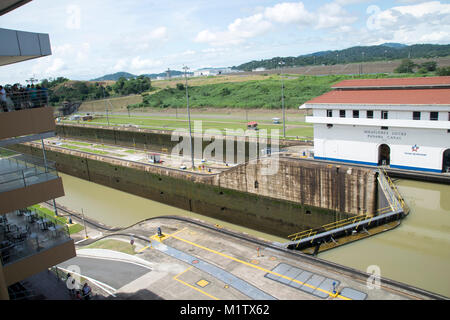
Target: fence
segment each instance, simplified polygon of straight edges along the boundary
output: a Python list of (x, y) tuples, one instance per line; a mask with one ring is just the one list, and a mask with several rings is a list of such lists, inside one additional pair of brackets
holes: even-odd
[(0, 112), (8, 112), (26, 109), (48, 106), (49, 96), (48, 90), (44, 89), (39, 90), (37, 89), (32, 89), (28, 91), (24, 91), (6, 92), (6, 101), (0, 101)]
[(346, 235), (349, 232), (357, 231), (362, 228), (376, 226), (393, 220), (398, 219), (408, 213), (409, 209), (396, 187), (385, 171), (381, 166), (378, 171), (378, 181), (388, 204), (388, 206), (378, 209), (374, 215), (360, 215), (341, 220), (318, 227), (289, 235), (290, 242), (285, 243), (289, 247), (293, 247), (298, 248), (299, 246), (312, 245), (326, 239), (333, 239), (333, 237)]
[(7, 149), (0, 148), (0, 192), (3, 192), (25, 187), (44, 181), (50, 180), (59, 177), (55, 166), (55, 162), (50, 161), (44, 162), (46, 160), (35, 157), (19, 154), (12, 155), (11, 152), (7, 157), (2, 157), (1, 155), (6, 153)]

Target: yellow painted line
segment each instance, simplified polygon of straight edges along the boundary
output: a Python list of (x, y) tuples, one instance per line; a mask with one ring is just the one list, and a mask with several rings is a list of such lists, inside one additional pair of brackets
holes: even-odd
[(138, 249), (138, 253), (142, 252), (148, 248), (149, 248), (149, 246), (145, 246), (145, 247), (139, 250)]
[(218, 298), (209, 294), (204, 291), (189, 284), (182, 280), (178, 279), (179, 275), (180, 276), (194, 267), (192, 266), (191, 266), (185, 270), (177, 275), (173, 277), (173, 279), (195, 290), (215, 300), (219, 300)]
[(165, 235), (164, 233), (163, 236), (161, 238), (156, 235), (151, 236), (150, 238), (162, 243), (162, 241), (167, 239), (174, 235), (179, 233), (185, 230), (186, 229), (188, 228), (186, 227), (184, 227), (184, 228), (177, 231), (171, 234)]
[[(311, 285), (283, 275), (272, 271), (247, 262), (230, 256), (214, 250), (203, 246), (182, 238), (172, 235), (172, 237), (176, 239), (187, 243), (205, 250), (219, 255), (243, 264), (259, 270), (268, 273), (272, 274), (291, 281), (298, 283), (316, 290), (321, 291), (333, 297), (333, 293)], [(338, 297), (345, 300), (350, 300), (352, 299), (339, 295), (336, 296)]]

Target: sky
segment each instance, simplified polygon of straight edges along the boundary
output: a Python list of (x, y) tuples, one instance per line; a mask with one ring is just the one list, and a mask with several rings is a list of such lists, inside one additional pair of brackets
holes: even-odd
[(0, 83), (24, 82), (31, 77), (39, 79), (62, 76), (75, 80), (87, 80), (120, 71), (126, 71), (134, 74), (157, 73), (170, 69), (180, 71), (185, 64), (191, 71), (205, 67), (230, 67), (254, 60), (266, 59), (278, 56), (297, 56), (324, 50), (337, 50), (355, 46), (378, 45), (384, 42), (450, 44), (450, 1), (390, 0), (314, 0), (292, 1), (258, 0), (168, 0), (164, 1), (156, 0), (34, 0), (29, 3), (5, 15), (0, 17), (0, 28), (43, 33), (49, 33), (53, 55), (11, 65), (0, 67)]

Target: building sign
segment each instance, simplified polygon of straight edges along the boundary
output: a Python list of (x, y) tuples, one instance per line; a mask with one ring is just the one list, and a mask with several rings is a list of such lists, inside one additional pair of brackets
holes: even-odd
[(412, 146), (411, 147), (411, 152), (405, 152), (404, 154), (408, 155), (417, 156), (425, 156), (428, 154), (420, 153), (419, 151), (420, 147), (416, 144)]
[(372, 139), (393, 140), (400, 140), (407, 135), (406, 132), (398, 131), (378, 130), (364, 130), (364, 134), (366, 134), (367, 138)]

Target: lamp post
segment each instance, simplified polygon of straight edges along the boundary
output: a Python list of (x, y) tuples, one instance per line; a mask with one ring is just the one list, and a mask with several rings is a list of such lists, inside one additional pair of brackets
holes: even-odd
[(192, 169), (194, 169), (194, 163), (193, 144), (192, 138), (191, 123), (190, 119), (189, 100), (188, 89), (187, 74), (187, 70), (189, 70), (189, 67), (185, 66), (183, 66), (183, 70), (185, 71), (185, 80), (186, 94), (187, 108), (188, 118), (189, 128), (190, 148), (192, 164)]
[(85, 238), (88, 239), (88, 236), (87, 231), (86, 224), (84, 216), (83, 207), (81, 210), (82, 214), (82, 218), (84, 226), (85, 232)]
[(284, 97), (284, 79), (282, 73), (281, 75), (281, 70), (282, 66), (286, 63), (284, 61), (280, 61), (279, 63), (280, 67), (280, 75), (282, 84), (281, 91), (282, 104), (283, 122), (283, 137), (286, 138), (285, 121), (285, 114)]
[(105, 108), (106, 114), (108, 125), (109, 126), (110, 126), (108, 114), (108, 107), (107, 102), (105, 96), (105, 89), (102, 85), (103, 98), (105, 102)]

